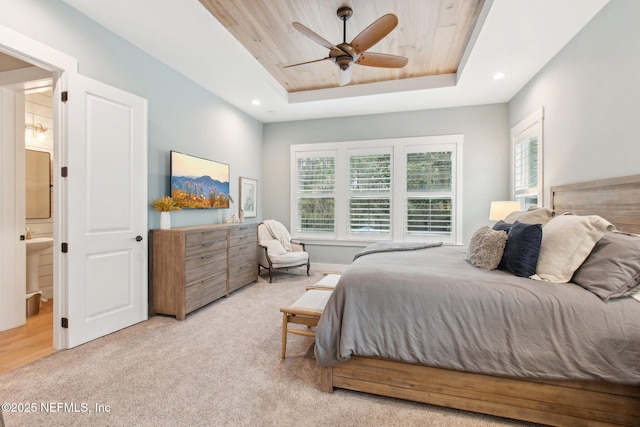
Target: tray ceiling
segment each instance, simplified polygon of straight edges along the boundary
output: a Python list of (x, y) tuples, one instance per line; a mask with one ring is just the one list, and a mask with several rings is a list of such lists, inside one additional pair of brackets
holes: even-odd
[(347, 22), (346, 42), (350, 42), (359, 33), (384, 14), (391, 13), (398, 17), (399, 23), (395, 29), (368, 51), (404, 56), (410, 60), (402, 69), (377, 68), (354, 65), (351, 85), (456, 73), (468, 42), (485, 0), (354, 0), (350, 1), (338, 0), (329, 1), (307, 0), (254, 0), (250, 2), (240, 2), (232, 0), (199, 0), (202, 5), (243, 45), (288, 92), (294, 92), (338, 87), (338, 67), (330, 60), (287, 68), (283, 66), (327, 57), (328, 50), (296, 31), (290, 24), (296, 20), (335, 45), (343, 42), (343, 23), (336, 15), (337, 8), (345, 5), (353, 8), (353, 15)]
[[(61, 0), (222, 99), (262, 122), (273, 122), (371, 114), (507, 102), (603, 8), (608, 0), (485, 0), (460, 65), (456, 73), (384, 81), (294, 92), (288, 91), (244, 45), (197, 0), (115, 0), (105, 1)], [(341, 23), (335, 15), (335, 9), (345, 3), (335, 0), (315, 0), (313, 9), (293, 18), (287, 10), (274, 9), (270, 15), (283, 17), (279, 25), (296, 35), (290, 21), (296, 19), (328, 40), (341, 41)], [(348, 23), (348, 40), (388, 10), (377, 9), (364, 16), (368, 1), (351, 0), (355, 15)], [(403, 17), (398, 10), (408, 2), (414, 9), (431, 2), (446, 4), (446, 0), (387, 0), (391, 12), (398, 14), (400, 25), (388, 36), (397, 41), (406, 30), (403, 26), (419, 14), (411, 12)], [(296, 54), (303, 59), (313, 59), (316, 53), (323, 57), (327, 51), (302, 35), (305, 45)], [(252, 6), (258, 0), (244, 1), (235, 0), (236, 5), (250, 4), (253, 25), (261, 27), (267, 20), (263, 11)], [(317, 16), (320, 6), (327, 9), (325, 19), (333, 22), (334, 29), (324, 29)], [(498, 82), (490, 78), (497, 71), (504, 71), (508, 77)], [(278, 57), (279, 63), (293, 63), (296, 58)], [(370, 50), (389, 53), (380, 44)], [(277, 0), (270, 0), (268, 4), (279, 4)]]

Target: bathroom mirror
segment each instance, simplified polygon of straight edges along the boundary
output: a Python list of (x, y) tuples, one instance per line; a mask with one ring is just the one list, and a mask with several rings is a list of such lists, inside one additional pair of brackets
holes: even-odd
[(26, 219), (39, 219), (50, 218), (51, 214), (51, 204), (50, 200), (51, 194), (51, 169), (50, 153), (42, 151), (30, 150), (26, 150), (25, 158), (26, 168)]

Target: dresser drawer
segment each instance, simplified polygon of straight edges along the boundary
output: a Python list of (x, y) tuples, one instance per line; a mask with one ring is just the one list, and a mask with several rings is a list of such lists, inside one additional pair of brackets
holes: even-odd
[(247, 263), (240, 265), (236, 266), (229, 269), (229, 290), (233, 291), (247, 284), (254, 282), (257, 278), (257, 263)]
[(184, 255), (188, 258), (193, 256), (204, 255), (213, 252), (225, 249), (227, 248), (227, 241), (226, 236), (224, 239), (220, 239), (216, 241), (204, 242), (190, 246), (186, 246)]
[(251, 234), (256, 235), (257, 233), (257, 225), (255, 224), (246, 224), (244, 225), (237, 226), (229, 229), (229, 233), (232, 238), (236, 236)]
[(226, 287), (226, 271), (222, 272), (222, 273), (203, 281), (191, 285), (186, 288), (185, 301), (185, 310), (187, 313), (203, 306), (216, 299), (226, 296), (227, 292)]
[(185, 256), (188, 258), (196, 256), (205, 255), (214, 252), (222, 250), (226, 250), (227, 246), (226, 238), (223, 240), (215, 241), (198, 244), (199, 245), (187, 246), (185, 249)]
[(227, 230), (204, 230), (202, 231), (193, 231), (185, 234), (185, 246), (188, 248), (192, 246), (196, 246), (209, 243), (220, 241), (227, 241)]
[(230, 230), (230, 240), (229, 244), (231, 248), (232, 247), (241, 245), (246, 244), (255, 244), (257, 241), (257, 232), (255, 226), (248, 226), (246, 227), (241, 227), (235, 228)]
[(185, 280), (186, 284), (206, 278), (220, 271), (225, 271), (227, 267), (227, 252), (223, 250), (197, 257), (188, 258), (185, 262)]
[(231, 247), (229, 250), (229, 266), (236, 266), (245, 263), (253, 262), (257, 264), (257, 257), (256, 246), (255, 242), (247, 245)]

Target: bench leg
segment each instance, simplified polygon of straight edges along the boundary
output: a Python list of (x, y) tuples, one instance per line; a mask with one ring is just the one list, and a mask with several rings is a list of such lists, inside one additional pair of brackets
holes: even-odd
[(282, 346), (281, 359), (285, 359), (286, 350), (287, 336), (288, 315), (285, 313), (283, 313), (282, 326)]

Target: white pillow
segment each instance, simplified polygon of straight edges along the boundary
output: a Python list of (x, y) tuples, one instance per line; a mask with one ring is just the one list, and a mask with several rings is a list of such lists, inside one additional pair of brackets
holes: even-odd
[(516, 220), (521, 223), (526, 224), (540, 224), (544, 226), (549, 221), (555, 216), (555, 212), (548, 208), (533, 207), (526, 211), (516, 211), (509, 214), (503, 221), (512, 225)]
[(283, 255), (287, 253), (287, 251), (284, 247), (280, 242), (279, 240), (275, 239), (271, 240), (269, 240), (261, 242), (262, 245), (267, 246), (267, 250), (270, 255)]
[(611, 231), (615, 229), (613, 225), (599, 216), (594, 215), (586, 216), (579, 216), (571, 214), (565, 214), (556, 216), (543, 226), (543, 232), (541, 246), (536, 269), (536, 275), (532, 276), (533, 279), (542, 280), (559, 283), (565, 283), (570, 281), (574, 273), (589, 255), (596, 244), (607, 231)]

